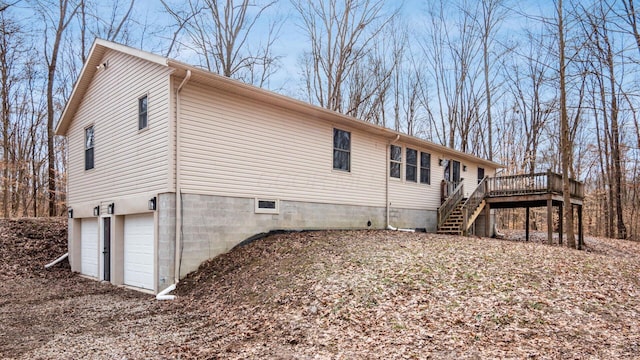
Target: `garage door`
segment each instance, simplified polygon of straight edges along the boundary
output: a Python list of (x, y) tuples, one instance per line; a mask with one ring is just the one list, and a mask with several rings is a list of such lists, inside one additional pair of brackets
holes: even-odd
[(81, 237), (80, 241), (81, 247), (81, 273), (88, 276), (94, 277), (98, 277), (98, 223), (96, 218), (87, 218), (81, 220)]
[(154, 290), (154, 220), (153, 213), (148, 214), (126, 215), (124, 223), (124, 284), (147, 289)]

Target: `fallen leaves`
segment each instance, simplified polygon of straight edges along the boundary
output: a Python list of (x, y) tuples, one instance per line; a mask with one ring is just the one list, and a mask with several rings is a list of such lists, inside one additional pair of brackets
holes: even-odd
[[(639, 282), (640, 248), (636, 243), (606, 239), (586, 238), (587, 251), (580, 252), (536, 241), (524, 242), (383, 231), (325, 231), (278, 234), (252, 243), (211, 260), (178, 285), (178, 301), (157, 303), (147, 296), (78, 278), (51, 277), (47, 286), (39, 282), (23, 286), (30, 261), (12, 261), (20, 269), (11, 274), (10, 287), (21, 300), (3, 298), (0, 309), (0, 332), (13, 328), (22, 336), (3, 338), (0, 355), (19, 358), (96, 356), (138, 358), (403, 358), (632, 358), (640, 356), (640, 286)], [(27, 310), (31, 317), (19, 319), (18, 314), (9, 310), (17, 305)], [(37, 327), (32, 324), (34, 317), (45, 320)], [(29, 332), (45, 335), (28, 338)]]

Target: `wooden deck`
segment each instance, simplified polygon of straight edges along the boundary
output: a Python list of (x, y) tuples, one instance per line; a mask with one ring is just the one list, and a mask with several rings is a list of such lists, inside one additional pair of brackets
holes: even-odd
[[(563, 202), (562, 175), (549, 171), (540, 173), (522, 175), (500, 176), (487, 179), (487, 188), (485, 192), (486, 200), (495, 208), (535, 207), (546, 206), (548, 200), (552, 200), (554, 203)], [(571, 178), (570, 183), (571, 204), (576, 205), (581, 205), (584, 197), (584, 184)]]
[[(557, 207), (558, 213), (562, 214), (564, 203), (562, 185), (562, 175), (549, 171), (540, 173), (522, 175), (500, 176), (486, 179), (485, 196), (486, 205), (485, 210), (488, 217), (491, 208), (526, 208), (526, 239), (529, 240), (529, 209), (533, 207), (547, 207), (547, 223), (553, 224), (553, 207)], [(578, 248), (582, 248), (583, 240), (582, 209), (584, 195), (584, 183), (570, 179), (570, 206), (577, 208), (578, 218)], [(563, 216), (559, 216), (559, 242), (562, 243), (563, 223)], [(548, 227), (548, 242), (551, 243), (553, 229), (552, 225)]]

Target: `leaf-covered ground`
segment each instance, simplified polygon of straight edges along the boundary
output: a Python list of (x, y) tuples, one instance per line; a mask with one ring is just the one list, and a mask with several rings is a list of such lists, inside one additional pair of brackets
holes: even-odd
[[(382, 358), (543, 358), (640, 358), (640, 244), (616, 240), (587, 238), (585, 252), (531, 242), (456, 237), (432, 234), (379, 231), (336, 231), (280, 234), (265, 238), (209, 261), (179, 284), (177, 301), (157, 302), (150, 296), (69, 275), (67, 270), (20, 272), (0, 283), (0, 358), (72, 358), (87, 357), (114, 358), (317, 358), (321, 359)], [(1, 236), (3, 249), (11, 237)], [(4, 337), (14, 330), (21, 335)]]

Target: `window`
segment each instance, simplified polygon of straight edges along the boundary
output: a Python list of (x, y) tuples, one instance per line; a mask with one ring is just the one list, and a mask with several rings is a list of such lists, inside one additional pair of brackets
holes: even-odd
[(402, 149), (400, 146), (390, 145), (390, 177), (396, 178), (400, 178), (401, 176)]
[(423, 151), (420, 155), (420, 183), (426, 184), (430, 184), (430, 173), (431, 157), (429, 153), (425, 153)]
[(270, 214), (279, 214), (279, 200), (275, 199), (269, 199), (255, 198), (255, 213)]
[(406, 148), (406, 170), (405, 177), (406, 181), (417, 182), (417, 154), (418, 154), (417, 150)]
[(345, 131), (333, 128), (333, 168), (339, 170), (350, 171), (350, 146), (351, 148), (350, 132)]
[(479, 183), (483, 180), (485, 176), (485, 172), (484, 168), (482, 168), (478, 167), (478, 183)]
[(147, 107), (147, 97), (146, 95), (138, 99), (138, 110), (139, 130), (141, 130), (147, 128), (148, 124)]
[(85, 170), (89, 170), (94, 168), (94, 130), (92, 126), (85, 129)]
[(460, 162), (455, 160), (451, 160), (450, 162), (451, 166), (451, 179), (456, 185), (460, 183), (461, 179), (460, 172)]

